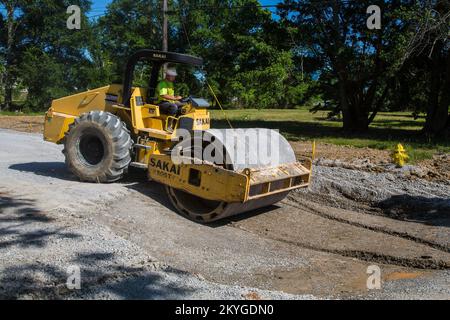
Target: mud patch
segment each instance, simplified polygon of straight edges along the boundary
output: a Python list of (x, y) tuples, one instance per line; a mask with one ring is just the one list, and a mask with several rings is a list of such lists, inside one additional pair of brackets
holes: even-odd
[(246, 300), (262, 300), (262, 297), (257, 293), (252, 291), (247, 293), (246, 293), (241, 296)]
[(416, 279), (424, 276), (426, 274), (423, 272), (393, 272), (388, 274), (382, 279), (385, 281), (405, 280), (406, 279)]

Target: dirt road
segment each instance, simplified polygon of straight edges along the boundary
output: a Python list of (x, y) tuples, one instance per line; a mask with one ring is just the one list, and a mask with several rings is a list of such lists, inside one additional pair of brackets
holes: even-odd
[[(21, 133), (0, 129), (0, 297), (17, 298), (210, 298), (278, 298), (295, 299), (330, 298), (450, 298), (450, 185), (412, 178), (399, 171), (376, 173), (319, 165), (315, 167), (313, 186), (310, 190), (292, 193), (289, 198), (275, 206), (209, 226), (200, 225), (180, 217), (169, 204), (161, 186), (146, 182), (141, 172), (133, 172), (121, 183), (105, 185), (80, 183), (65, 168), (60, 147), (43, 142), (40, 135)], [(72, 265), (81, 267), (82, 289), (73, 291), (66, 290), (67, 268)], [(380, 290), (367, 290), (367, 267), (375, 264), (381, 268), (382, 285)]]

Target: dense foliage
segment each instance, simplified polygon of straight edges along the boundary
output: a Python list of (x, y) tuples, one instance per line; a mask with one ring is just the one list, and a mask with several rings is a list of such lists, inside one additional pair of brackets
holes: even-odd
[[(233, 108), (288, 108), (320, 102), (337, 113), (342, 112), (344, 130), (364, 132), (379, 111), (394, 110), (410, 110), (416, 114), (423, 113), (428, 117), (423, 132), (434, 135), (444, 135), (449, 131), (450, 77), (450, 46), (448, 41), (450, 4), (443, 0), (404, 0), (338, 1), (290, 0), (280, 1), (276, 15), (266, 8), (262, 8), (258, 0), (171, 0), (169, 4), (169, 50), (202, 56), (206, 62), (203, 70), (180, 69), (178, 89), (183, 94), (193, 93), (210, 97), (206, 82), (212, 86), (225, 106)], [(25, 107), (35, 110), (45, 110), (52, 99), (121, 80), (125, 61), (131, 53), (140, 48), (160, 48), (162, 40), (162, 9), (160, 0), (113, 0), (104, 15), (90, 20), (86, 15), (93, 4), (87, 0), (0, 0), (0, 99), (3, 109), (16, 109), (15, 100), (26, 98)], [(72, 4), (80, 5), (83, 13), (81, 30), (66, 29), (66, 8)], [(367, 6), (377, 4), (382, 12), (382, 29), (369, 30), (366, 23), (368, 18)], [(150, 70), (143, 64), (136, 73), (136, 84), (145, 85)]]

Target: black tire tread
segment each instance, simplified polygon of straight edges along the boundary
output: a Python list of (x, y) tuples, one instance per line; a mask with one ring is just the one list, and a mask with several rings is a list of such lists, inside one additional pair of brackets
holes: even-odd
[[(69, 130), (64, 139), (64, 146), (63, 153), (65, 156), (65, 161), (68, 168), (83, 181), (106, 183), (114, 182), (122, 178), (125, 174), (131, 161), (131, 157), (130, 153), (133, 142), (130, 136), (130, 133), (125, 124), (116, 116), (110, 113), (103, 111), (90, 111), (90, 112), (83, 114), (79, 117), (69, 126)], [(113, 149), (113, 160), (110, 166), (103, 171), (103, 173), (95, 177), (90, 177), (86, 176), (74, 169), (72, 162), (68, 157), (66, 150), (67, 146), (66, 143), (71, 137), (71, 135), (76, 127), (81, 124), (87, 122), (96, 123), (106, 129), (112, 139)]]

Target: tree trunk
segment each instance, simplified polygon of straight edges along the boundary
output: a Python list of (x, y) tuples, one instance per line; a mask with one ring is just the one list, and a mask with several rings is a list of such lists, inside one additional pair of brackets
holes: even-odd
[(345, 87), (345, 85), (341, 79), (338, 83), (339, 99), (343, 117), (343, 129), (346, 131), (350, 131), (352, 127), (352, 113), (349, 107), (348, 99)]
[(13, 3), (6, 3), (7, 15), (7, 33), (6, 58), (6, 64), (4, 76), (4, 90), (5, 94), (4, 107), (7, 111), (11, 107), (13, 98), (13, 92), (14, 80), (12, 71), (13, 65), (13, 54), (14, 34), (15, 30), (14, 21), (14, 12), (15, 8)]
[(432, 56), (431, 71), (430, 93), (429, 91), (427, 114), (426, 121), (423, 130), (425, 133), (436, 137), (442, 137), (448, 134), (449, 128), (450, 117), (448, 110), (450, 103), (450, 90), (448, 89), (450, 86), (450, 54), (447, 53), (447, 58), (442, 58), (443, 45), (440, 43), (435, 46)]
[(390, 85), (394, 86), (393, 85), (393, 79), (395, 78), (392, 78), (388, 80), (386, 85), (384, 89), (382, 94), (375, 105), (371, 115), (369, 116), (368, 121), (368, 125), (370, 125), (373, 121), (378, 113), (381, 109), (383, 103), (389, 91)]
[(350, 101), (346, 85), (342, 79), (338, 84), (340, 105), (341, 105), (343, 117), (343, 127), (344, 131), (352, 133), (355, 132), (364, 132), (368, 130), (368, 126), (369, 124), (368, 120), (368, 116), (358, 103), (357, 99), (353, 99)]
[(365, 107), (359, 104), (356, 104), (353, 108), (354, 117), (353, 132), (362, 133), (368, 131), (369, 127), (368, 114), (365, 110)]
[(439, 105), (439, 109), (437, 112), (437, 117), (442, 117), (440, 122), (438, 123), (436, 135), (439, 137), (444, 137), (450, 134), (450, 113), (449, 115), (450, 98), (450, 52), (447, 52), (445, 73), (445, 77), (443, 85), (441, 89), (441, 93)]

